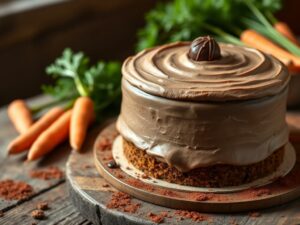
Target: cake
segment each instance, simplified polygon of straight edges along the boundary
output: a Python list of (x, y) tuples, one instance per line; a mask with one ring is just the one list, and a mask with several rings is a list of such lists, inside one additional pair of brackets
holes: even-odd
[(255, 49), (216, 42), (212, 37), (198, 37), (192, 42), (177, 42), (144, 50), (136, 55), (128, 58), (124, 63), (122, 69), (122, 99), (121, 112), (117, 121), (117, 128), (123, 140), (123, 153), (131, 164), (151, 177), (182, 185), (201, 187), (220, 187), (233, 186), (245, 184), (268, 175), (275, 171), (283, 161), (285, 146), (288, 142), (288, 129), (285, 119), (287, 92), (290, 77), (286, 67), (276, 59)]

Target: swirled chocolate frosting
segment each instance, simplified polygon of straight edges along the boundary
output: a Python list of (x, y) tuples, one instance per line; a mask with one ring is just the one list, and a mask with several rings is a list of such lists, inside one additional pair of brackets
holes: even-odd
[(223, 101), (253, 99), (276, 94), (282, 91), (286, 86), (289, 80), (287, 69), (277, 60), (257, 50), (248, 48), (224, 44), (220, 44), (221, 52), (221, 58), (211, 61), (195, 61), (188, 57), (191, 42), (179, 42), (142, 51), (135, 56), (128, 58), (125, 62), (122, 69), (124, 78), (132, 85), (150, 94), (172, 99), (196, 101)]
[(285, 119), (287, 88), (289, 77), (287, 70), (280, 62), (272, 57), (253, 49), (224, 44), (220, 44), (221, 57), (210, 61), (198, 61), (188, 57), (190, 42), (179, 42), (146, 50), (134, 56), (127, 59), (123, 65), (123, 73), (122, 88), (123, 97), (120, 115), (117, 122), (117, 127), (122, 136), (140, 149), (173, 166), (182, 171), (188, 171), (200, 167), (218, 164), (247, 165), (263, 160), (288, 142), (288, 130)]

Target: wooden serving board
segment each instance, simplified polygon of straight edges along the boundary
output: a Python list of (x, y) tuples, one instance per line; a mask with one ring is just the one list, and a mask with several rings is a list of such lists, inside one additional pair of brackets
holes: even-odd
[[(249, 212), (268, 207), (285, 203), (300, 196), (300, 173), (299, 150), (297, 150), (298, 158), (297, 164), (291, 173), (285, 178), (280, 179), (272, 184), (256, 189), (247, 190), (232, 194), (214, 194), (207, 199), (198, 199), (200, 193), (189, 194), (171, 190), (164, 190), (153, 185), (152, 187), (139, 181), (134, 180), (120, 169), (111, 169), (107, 167), (107, 163), (111, 160), (111, 146), (112, 142), (117, 135), (113, 122), (100, 133), (95, 142), (93, 155), (90, 145), (85, 153), (79, 154), (75, 152), (71, 154), (66, 168), (70, 194), (74, 205), (78, 208), (82, 215), (95, 224), (112, 224), (116, 225), (120, 224), (154, 224), (149, 217), (149, 212), (158, 215), (162, 212), (167, 212), (168, 217), (164, 218), (162, 224), (198, 224), (191, 219), (183, 218), (176, 213), (176, 209), (182, 209), (197, 210), (203, 212), (223, 212), (230, 213), (240, 211), (245, 211), (234, 215), (222, 214), (205, 214), (205, 220), (202, 224), (231, 224), (236, 221), (239, 224), (254, 224), (256, 219), (251, 217), (251, 219), (245, 221)], [(124, 212), (122, 208), (112, 209), (106, 208), (114, 193), (120, 191), (126, 192), (136, 197), (131, 200), (134, 204), (141, 204), (135, 213)], [(285, 216), (282, 207), (289, 207), (289, 205), (298, 205), (300, 208), (300, 201), (297, 200), (289, 204), (279, 207), (272, 208), (262, 211), (262, 217), (260, 218), (275, 224)], [(298, 224), (300, 220), (289, 224)], [(139, 199), (147, 200), (148, 202), (140, 200)], [(164, 205), (169, 207), (158, 206)], [(97, 168), (101, 174), (98, 173)]]

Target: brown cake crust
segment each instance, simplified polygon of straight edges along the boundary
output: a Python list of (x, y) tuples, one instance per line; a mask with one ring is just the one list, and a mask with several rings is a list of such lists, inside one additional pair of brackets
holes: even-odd
[(130, 142), (123, 138), (123, 143), (124, 153), (128, 160), (138, 169), (142, 171), (148, 176), (167, 181), (173, 183), (190, 186), (205, 187), (218, 187), (235, 186), (248, 183), (257, 179), (265, 176), (275, 171), (282, 162), (284, 155), (284, 147), (282, 147), (276, 151), (263, 161), (253, 164), (242, 166), (227, 165), (223, 164), (200, 168), (194, 169), (188, 172), (184, 173), (175, 168), (168, 165), (167, 163), (161, 162), (154, 157), (146, 153), (146, 151), (141, 150), (136, 147)]

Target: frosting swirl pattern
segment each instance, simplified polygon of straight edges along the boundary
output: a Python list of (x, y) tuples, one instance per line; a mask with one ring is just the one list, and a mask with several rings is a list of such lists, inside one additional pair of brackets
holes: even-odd
[(249, 48), (241, 47), (225, 44), (220, 44), (222, 57), (218, 60), (197, 62), (190, 59), (187, 54), (189, 49), (190, 42), (179, 42), (142, 51), (135, 56), (128, 58), (125, 62), (122, 69), (123, 75), (126, 80), (134, 86), (146, 92), (154, 95), (172, 99), (177, 99), (195, 101), (226, 101), (252, 99), (259, 98), (276, 94), (282, 91), (286, 86), (289, 80), (287, 69), (277, 60), (257, 50)]

